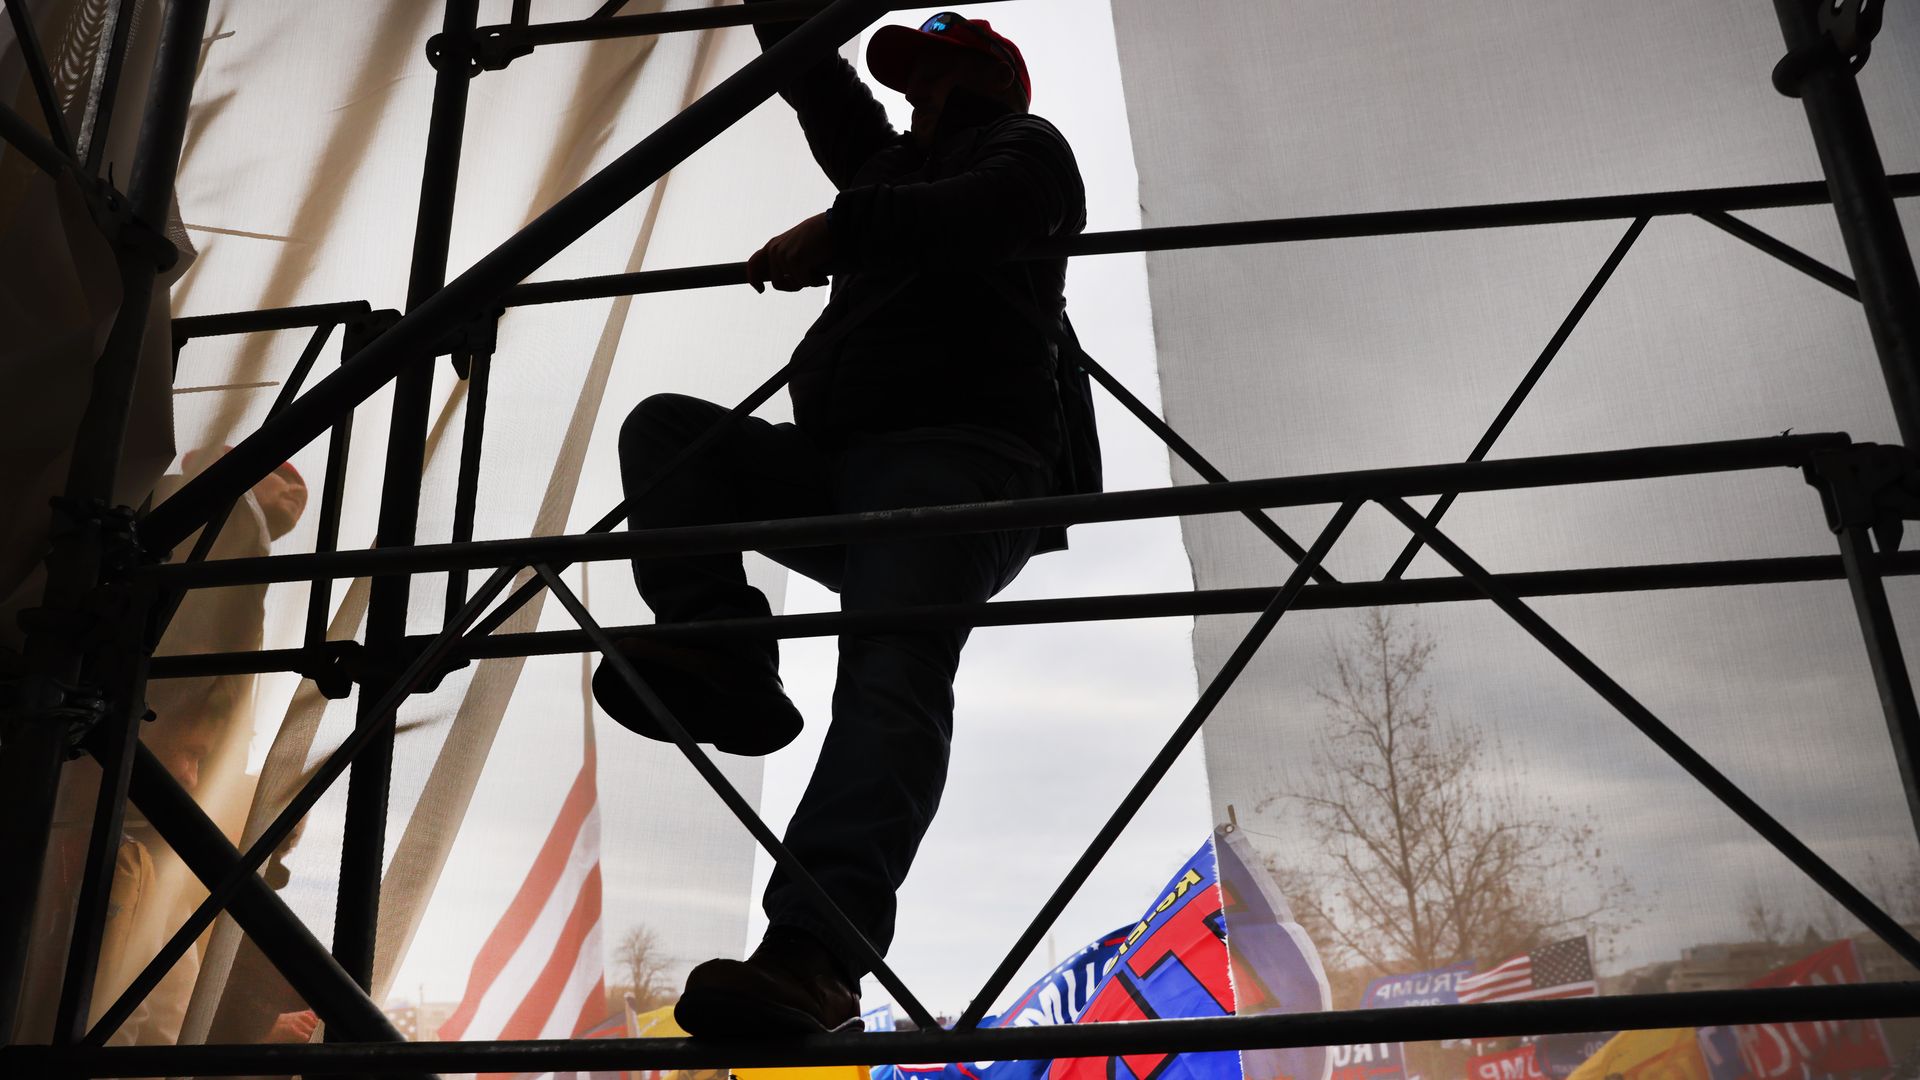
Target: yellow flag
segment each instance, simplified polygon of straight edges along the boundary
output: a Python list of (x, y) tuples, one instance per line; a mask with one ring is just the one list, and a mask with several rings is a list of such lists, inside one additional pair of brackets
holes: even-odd
[[(865, 1066), (838, 1066), (832, 1067), (743, 1069), (733, 1070), (731, 1075), (738, 1080), (869, 1080), (870, 1070)], [(669, 1005), (648, 1012), (629, 1015), (628, 1021), (631, 1038), (663, 1038), (686, 1037), (687, 1033), (674, 1021), (673, 1006)], [(643, 1080), (717, 1080), (720, 1075), (701, 1072), (667, 1072), (644, 1075)]]
[(1592, 1057), (1582, 1064), (1569, 1076), (1568, 1080), (1709, 1080), (1709, 1074), (1693, 1027), (1624, 1032), (1611, 1039)]
[(868, 1066), (823, 1066), (806, 1068), (736, 1069), (732, 1075), (739, 1080), (869, 1080), (870, 1070)]
[(689, 1034), (678, 1025), (674, 1018), (674, 1005), (666, 1005), (646, 1012), (636, 1013), (629, 1010), (627, 1021), (629, 1038), (684, 1038)]

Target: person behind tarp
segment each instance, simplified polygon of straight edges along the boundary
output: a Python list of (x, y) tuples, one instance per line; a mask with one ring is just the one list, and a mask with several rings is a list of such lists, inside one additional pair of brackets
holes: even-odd
[[(219, 727), (208, 758), (198, 801), (229, 837), (237, 842), (251, 795), (251, 782), (244, 774), (246, 752), (252, 736), (254, 676), (246, 674), (205, 678), (152, 680), (148, 685), (148, 704), (159, 717), (186, 710), (210, 716)], [(154, 651), (156, 656), (260, 650), (264, 641), (266, 584), (188, 590)], [(297, 526), (308, 503), (308, 486), (292, 463), (283, 463), (248, 490), (233, 506), (206, 557), (211, 560), (270, 555), (274, 543)], [(182, 474), (164, 476), (153, 497), (157, 504), (224, 455), (230, 447), (214, 446), (189, 451), (182, 457)], [(171, 561), (185, 561), (200, 539), (198, 531), (172, 550)]]
[[(243, 938), (236, 952), (227, 980), (228, 991), (222, 995), (205, 1040), (210, 1044), (308, 1043), (318, 1026), (318, 1017), (249, 936)], [(282, 842), (259, 872), (264, 882), (276, 892), (284, 889), (292, 877), (284, 861), (304, 832), (304, 817)]]
[[(253, 675), (150, 680), (146, 698), (155, 718), (141, 733), (142, 741), (235, 841), (252, 791), (243, 766), (252, 734)], [(97, 1018), (188, 914), (205, 892), (148, 826), (131, 819), (127, 836), (140, 848), (136, 854), (123, 845), (110, 902), (111, 914), (101, 953), (99, 988), (93, 999)], [(184, 596), (157, 648), (156, 655), (257, 650), (263, 642), (266, 585), (193, 590)], [(237, 500), (208, 553), (209, 559), (269, 555), (273, 542), (296, 526), (307, 504), (307, 486), (293, 465), (284, 463)], [(199, 947), (186, 953), (122, 1029), (118, 1040), (167, 1045), (176, 1041), (199, 967)], [(209, 447), (184, 454), (182, 475), (164, 477), (153, 497), (157, 503), (226, 452), (227, 447)], [(198, 540), (198, 533), (172, 552), (175, 562), (186, 558)]]
[[(872, 36), (867, 59), (876, 80), (904, 93), (914, 108), (910, 132), (898, 134), (853, 68), (836, 54), (784, 86), (817, 161), (840, 192), (830, 207), (771, 240), (747, 261), (750, 282), (786, 291), (833, 283), (832, 301), (794, 355), (792, 424), (739, 417), (717, 442), (648, 491), (652, 477), (724, 418), (725, 408), (677, 394), (647, 397), (625, 421), (619, 451), (633, 529), (1025, 498), (1085, 487), (1092, 467), (1078, 451), (1091, 437), (1063, 384), (1048, 335), (1020, 309), (1038, 309), (1063, 334), (1065, 259), (1015, 260), (1023, 249), (1085, 228), (1085, 193), (1071, 149), (1053, 125), (1027, 111), (1032, 83), (1018, 47), (983, 22), (944, 12), (919, 27), (886, 26)], [(893, 937), (897, 891), (932, 818), (945, 782), (953, 714), (953, 682), (967, 627), (860, 633), (842, 637), (832, 720), (817, 768), (789, 826), (786, 844), (880, 952)], [(764, 1036), (858, 1027), (857, 985), (865, 966), (837, 946), (838, 932), (786, 873), (775, 871), (764, 899), (770, 930), (747, 961), (714, 960), (693, 969), (676, 1012), (694, 1036)], [(1034, 552), (1065, 546), (1058, 537), (1025, 530), (769, 552), (778, 561), (841, 592), (843, 610), (984, 601), (1007, 585)], [(620, 647), (696, 740), (735, 754), (766, 755), (795, 738), (803, 720), (782, 689), (773, 639), (669, 647), (631, 638)], [(635, 561), (638, 588), (660, 623), (768, 615), (767, 599), (748, 584), (738, 554)], [(594, 677), (595, 697), (615, 720), (653, 739), (665, 733), (606, 661)], [(763, 46), (784, 38), (791, 24), (758, 25)]]
[[(170, 936), (178, 921), (155, 854), (171, 855), (151, 826), (130, 807), (115, 863), (101, 945), (89, 1025), (97, 1021)], [(199, 788), (204, 764), (216, 739), (217, 725), (207, 712), (176, 712), (163, 719), (156, 717), (141, 734), (142, 741), (177, 783), (191, 794)], [(197, 957), (189, 949), (110, 1037), (109, 1044), (169, 1044), (177, 1039), (178, 1022), (198, 970)]]

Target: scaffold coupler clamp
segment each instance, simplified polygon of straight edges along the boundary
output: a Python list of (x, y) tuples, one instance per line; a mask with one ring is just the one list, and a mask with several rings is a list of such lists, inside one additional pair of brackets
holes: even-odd
[(534, 47), (512, 29), (497, 27), (465, 33), (439, 33), (430, 37), (426, 45), (427, 60), (436, 71), (452, 70), (462, 72), (471, 79), (483, 71), (504, 69), (515, 59), (532, 53)]
[(108, 665), (97, 662), (106, 656), (125, 660), (127, 651), (140, 649), (139, 628), (146, 606), (138, 602), (143, 594), (123, 576), (125, 570), (146, 561), (136, 538), (132, 508), (55, 496), (55, 546), (85, 543), (77, 534), (93, 532), (92, 545), (100, 560), (99, 582), (72, 606), (29, 608), (18, 615), (19, 625), (31, 637), (55, 638), (62, 653), (88, 658), (80, 667), (80, 679), (72, 682), (37, 667), (27, 667), (0, 680), (0, 742), (12, 736), (22, 725), (60, 719), (67, 725), (69, 756), (78, 756), (93, 729), (109, 714), (109, 696), (91, 681)]
[(134, 214), (130, 201), (114, 185), (111, 178), (75, 174), (90, 217), (105, 238), (122, 251), (151, 263), (156, 272), (164, 272), (172, 268), (180, 258), (180, 250), (165, 234), (164, 230), (141, 220)]
[(442, 341), (436, 349), (436, 355), (449, 355), (451, 364), (457, 376), (463, 380), (470, 378), (476, 361), (485, 363), (497, 350), (499, 319), (505, 315), (505, 308), (495, 307), (463, 325)]
[(1789, 97), (1799, 97), (1801, 85), (1808, 74), (1817, 68), (1838, 65), (1853, 73), (1859, 72), (1869, 58), (1871, 43), (1881, 28), (1884, 0), (1801, 0), (1816, 9), (1820, 35), (1816, 43), (1791, 51), (1777, 63), (1772, 72), (1772, 82), (1778, 92)]
[(306, 679), (311, 680), (323, 697), (329, 700), (341, 700), (351, 695), (355, 683), (361, 678), (364, 648), (358, 641), (327, 641), (301, 650), (293, 671)]
[(107, 715), (107, 701), (104, 695), (93, 689), (69, 684), (42, 671), (29, 671), (0, 680), (0, 747), (12, 741), (27, 727), (55, 720), (66, 721), (68, 736), (68, 758), (78, 756), (83, 742)]
[[(344, 699), (352, 693), (354, 686), (385, 686), (397, 681), (414, 658), (414, 652), (408, 647), (377, 655), (358, 640), (327, 641), (302, 649), (293, 669), (299, 675), (314, 682), (323, 697), (333, 700)], [(449, 656), (423, 675), (412, 693), (427, 693), (436, 690), (445, 676), (470, 664), (470, 658)]]
[(402, 316), (396, 309), (374, 309), (345, 323), (343, 335), (343, 356), (349, 359), (361, 351), (375, 339), (396, 324)]
[(1920, 520), (1920, 453), (1902, 446), (1862, 443), (1839, 449), (1812, 453), (1805, 470), (1807, 480), (1820, 494), (1830, 529), (1836, 534), (1862, 527), (1870, 529), (1883, 553), (1898, 549), (1905, 520)]

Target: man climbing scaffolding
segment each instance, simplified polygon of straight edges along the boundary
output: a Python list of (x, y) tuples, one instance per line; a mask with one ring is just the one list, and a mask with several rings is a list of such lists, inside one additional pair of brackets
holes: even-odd
[[(619, 451), (633, 529), (1011, 499), (1098, 488), (1098, 461), (1083, 381), (1064, 377), (1052, 343), (1063, 335), (1065, 258), (1017, 259), (1028, 247), (1085, 229), (1085, 193), (1070, 146), (1051, 124), (1028, 111), (1032, 83), (1020, 50), (986, 23), (943, 12), (915, 28), (890, 25), (873, 34), (866, 57), (874, 77), (913, 105), (910, 131), (898, 134), (852, 66), (836, 55), (784, 88), (818, 163), (839, 191), (831, 207), (767, 242), (746, 264), (752, 285), (789, 291), (832, 283), (832, 300), (795, 355), (790, 386), (794, 423), (771, 424), (689, 397), (662, 394), (642, 401), (623, 425)], [(967, 627), (843, 635), (830, 724), (816, 769), (788, 828), (786, 845), (881, 953), (894, 934), (895, 896), (935, 812), (946, 777), (957, 666)], [(789, 875), (776, 871), (763, 900), (770, 929), (747, 961), (712, 960), (692, 970), (675, 1015), (696, 1036), (763, 1036), (858, 1027), (860, 965)], [(1033, 553), (1065, 546), (1059, 534), (1030, 529), (767, 553), (840, 593), (844, 611), (984, 601), (1008, 585)], [(803, 720), (782, 689), (773, 639), (678, 647), (628, 638), (620, 647), (695, 739), (734, 754), (767, 755), (797, 736)], [(637, 561), (633, 568), (641, 593), (661, 623), (768, 615), (767, 599), (748, 584), (738, 554)], [(605, 661), (594, 681), (596, 698), (617, 721), (653, 739), (665, 734)], [(719, 422), (730, 427), (656, 485), (655, 475)], [(763, 48), (786, 36), (790, 25), (759, 25)]]

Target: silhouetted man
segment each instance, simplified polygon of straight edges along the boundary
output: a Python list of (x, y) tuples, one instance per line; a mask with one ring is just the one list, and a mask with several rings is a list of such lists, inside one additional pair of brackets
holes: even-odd
[[(769, 241), (747, 261), (751, 283), (789, 291), (833, 282), (833, 299), (797, 353), (790, 389), (796, 421), (784, 425), (748, 418), (650, 493), (641, 485), (725, 415), (721, 406), (678, 395), (648, 397), (626, 420), (619, 447), (634, 529), (1035, 497), (1060, 489), (1064, 414), (1047, 336), (1012, 306), (1011, 297), (1056, 319), (1064, 309), (1065, 259), (1013, 260), (1025, 247), (1085, 228), (1084, 189), (1070, 148), (1053, 125), (1029, 113), (1030, 79), (1019, 49), (985, 23), (944, 12), (919, 27), (887, 26), (872, 36), (867, 59), (874, 76), (913, 104), (911, 131), (898, 134), (852, 67), (836, 55), (785, 88), (817, 161), (840, 191), (832, 206)], [(795, 855), (880, 951), (894, 933), (895, 893), (933, 816), (945, 781), (953, 712), (953, 683), (966, 628), (843, 635), (831, 722), (817, 767), (785, 837)], [(789, 876), (776, 871), (764, 899), (771, 929), (747, 961), (713, 960), (693, 970), (675, 1015), (693, 1035), (800, 1033), (857, 1026), (859, 966)], [(1008, 584), (1034, 552), (1064, 545), (1034, 529), (767, 553), (841, 593), (843, 610), (984, 601)], [(627, 640), (621, 647), (697, 740), (735, 754), (766, 755), (795, 738), (803, 720), (782, 689), (773, 639), (688, 647)], [(766, 615), (770, 609), (732, 554), (635, 562), (637, 585), (661, 623)], [(596, 697), (615, 719), (654, 739), (664, 735), (605, 662), (595, 677)], [(763, 47), (785, 36), (790, 26), (759, 26)]]

